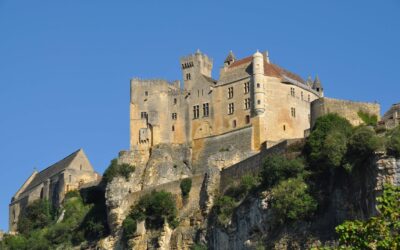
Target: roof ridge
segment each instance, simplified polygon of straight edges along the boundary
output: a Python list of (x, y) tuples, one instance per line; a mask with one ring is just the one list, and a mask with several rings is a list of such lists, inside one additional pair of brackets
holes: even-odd
[(83, 149), (81, 148), (79, 148), (79, 149), (75, 151), (67, 156), (50, 165), (44, 169), (38, 172), (38, 174), (39, 174), (55, 165), (60, 162), (68, 158), (73, 156), (74, 155), (73, 159), (74, 157), (75, 159), (75, 157), (81, 150), (83, 153)]

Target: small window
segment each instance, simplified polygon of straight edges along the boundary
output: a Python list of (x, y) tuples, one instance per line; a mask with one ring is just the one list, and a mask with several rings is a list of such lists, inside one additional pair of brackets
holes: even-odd
[(172, 113), (172, 118), (173, 120), (177, 120), (177, 113)]
[(257, 83), (257, 88), (260, 88), (260, 83)]
[(257, 100), (257, 104), (260, 105), (261, 104), (261, 100)]
[(236, 128), (237, 124), (236, 120), (233, 120), (232, 126), (234, 127), (232, 128)]
[(286, 125), (283, 125), (283, 131), (286, 131)]
[(308, 102), (310, 102), (310, 95), (308, 95)]
[(174, 105), (177, 104), (177, 100), (178, 99), (174, 98)]
[(148, 91), (145, 91), (145, 96), (148, 96)]
[(228, 114), (233, 114), (234, 112), (234, 103), (229, 103), (228, 108)]
[(303, 100), (303, 91), (301, 91), (301, 100)]
[(204, 103), (203, 106), (203, 115), (204, 117), (208, 117), (209, 115), (209, 103)]
[(250, 123), (250, 115), (246, 115), (245, 120), (247, 125), (248, 124)]
[(295, 90), (292, 86), (290, 89), (290, 93), (292, 97), (293, 96), (294, 98), (295, 94)]
[(246, 110), (250, 109), (250, 98), (246, 98), (244, 101), (244, 109)]
[(194, 107), (193, 105), (193, 119), (198, 119), (199, 117), (199, 105), (195, 105)]
[(188, 73), (186, 75), (186, 80), (191, 80), (191, 75), (192, 74)]
[(148, 117), (147, 112), (141, 112), (141, 119), (147, 119)]
[(228, 97), (229, 99), (233, 98), (233, 87), (229, 87), (228, 90)]
[(291, 110), (291, 115), (292, 117), (296, 117), (296, 112), (295, 108), (292, 107)]
[(245, 94), (249, 93), (250, 89), (250, 84), (251, 83), (248, 82), (244, 83), (244, 92)]
[(172, 129), (172, 131), (175, 131), (175, 128), (173, 124)]

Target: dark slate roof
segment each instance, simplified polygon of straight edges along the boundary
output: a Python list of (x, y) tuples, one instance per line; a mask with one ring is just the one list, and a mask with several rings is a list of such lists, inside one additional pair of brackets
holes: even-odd
[(322, 87), (322, 85), (318, 76), (319, 75), (317, 75), (314, 81), (313, 85), (313, 89), (317, 89), (317, 88), (321, 89)]
[(76, 156), (83, 149), (79, 149), (66, 157), (50, 166), (38, 173), (28, 186), (26, 187), (24, 191), (29, 190), (53, 176), (61, 172), (66, 169)]

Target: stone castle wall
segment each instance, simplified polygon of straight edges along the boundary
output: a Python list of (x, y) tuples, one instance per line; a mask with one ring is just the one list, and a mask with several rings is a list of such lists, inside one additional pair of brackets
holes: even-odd
[(208, 159), (210, 156), (219, 152), (228, 151), (230, 147), (239, 150), (243, 152), (251, 152), (252, 132), (252, 126), (246, 126), (248, 127), (241, 128), (231, 132), (216, 136), (213, 136), (197, 139), (193, 141), (193, 165), (197, 171), (201, 171), (206, 168), (208, 163)]
[(303, 142), (305, 139), (292, 139), (290, 140), (286, 140), (268, 149), (263, 150), (259, 153), (248, 158), (228, 168), (226, 168), (221, 171), (220, 186), (220, 191), (223, 192), (232, 182), (240, 180), (243, 175), (249, 174), (254, 175), (258, 175), (261, 170), (263, 163), (265, 157), (269, 155), (286, 153), (289, 146), (294, 144)]
[(335, 113), (347, 119), (352, 125), (356, 126), (362, 124), (362, 121), (358, 114), (359, 111), (365, 112), (377, 116), (379, 121), (380, 115), (380, 105), (377, 103), (357, 102), (323, 97), (312, 102), (311, 105), (311, 127), (314, 125), (318, 117), (331, 113)]

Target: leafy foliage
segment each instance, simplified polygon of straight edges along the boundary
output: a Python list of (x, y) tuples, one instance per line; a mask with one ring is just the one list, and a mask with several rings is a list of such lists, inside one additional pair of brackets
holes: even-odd
[(281, 182), (275, 187), (271, 189), (272, 195), (272, 202), (271, 206), (276, 216), (276, 222), (280, 224), (285, 222), (305, 219), (311, 215), (315, 211), (317, 207), (317, 203), (308, 192), (308, 187), (302, 178), (291, 178)]
[(387, 151), (388, 154), (397, 158), (399, 158), (400, 156), (400, 126), (397, 127), (388, 133), (388, 139), (386, 147)]
[(118, 164), (118, 163), (117, 159), (113, 159), (110, 164), (109, 166), (105, 171), (103, 175), (103, 180), (106, 184), (112, 181), (112, 179), (119, 176), (124, 177), (128, 182), (131, 172), (132, 174), (135, 170), (135, 167), (131, 165), (123, 163), (124, 164)]
[(243, 176), (242, 176), (239, 183), (237, 184), (233, 184), (225, 191), (225, 195), (233, 198), (237, 201), (239, 201), (245, 197), (248, 193), (258, 185), (258, 178), (254, 177), (253, 175), (247, 174)]
[(22, 234), (26, 235), (30, 232), (34, 230), (43, 228), (49, 225), (52, 221), (52, 207), (49, 201), (47, 200), (38, 199), (27, 206), (23, 213), (20, 216), (18, 223), (18, 231)]
[(222, 225), (226, 225), (230, 220), (232, 216), (234, 210), (237, 205), (233, 197), (227, 196), (221, 196), (223, 197), (219, 197), (215, 203), (216, 215), (217, 213), (218, 218), (218, 222)]
[(361, 110), (357, 113), (358, 115), (364, 123), (365, 125), (370, 126), (376, 126), (378, 119), (377, 115), (371, 114), (367, 112)]
[(377, 217), (372, 217), (366, 221), (347, 221), (336, 227), (336, 231), (339, 235), (340, 245), (350, 249), (400, 249), (400, 187), (395, 187), (390, 185), (386, 185), (382, 196), (377, 198), (379, 214)]
[(305, 152), (308, 158), (309, 163), (315, 166), (319, 166), (321, 168), (332, 166), (338, 166), (343, 158), (346, 151), (347, 138), (351, 135), (352, 130), (352, 126), (346, 119), (341, 117), (336, 114), (329, 114), (318, 118), (312, 131), (312, 132), (307, 140), (305, 147)]
[(265, 158), (262, 171), (261, 172), (261, 176), (262, 182), (265, 187), (271, 187), (275, 185), (281, 181), (286, 179), (298, 176), (300, 174), (304, 173), (304, 164), (302, 159), (287, 159), (280, 155), (273, 155)]
[(175, 201), (172, 194), (168, 192), (162, 191), (152, 191), (152, 192), (141, 197), (137, 204), (133, 206), (129, 214), (126, 218), (123, 223), (123, 237), (126, 242), (136, 231), (136, 222), (145, 220), (147, 228), (158, 229), (164, 225), (164, 222), (168, 222), (171, 226), (176, 226), (176, 220), (177, 210), (176, 206)]
[(180, 184), (180, 188), (181, 190), (182, 196), (184, 199), (188, 198), (192, 185), (192, 180), (190, 178), (186, 178), (182, 180)]

